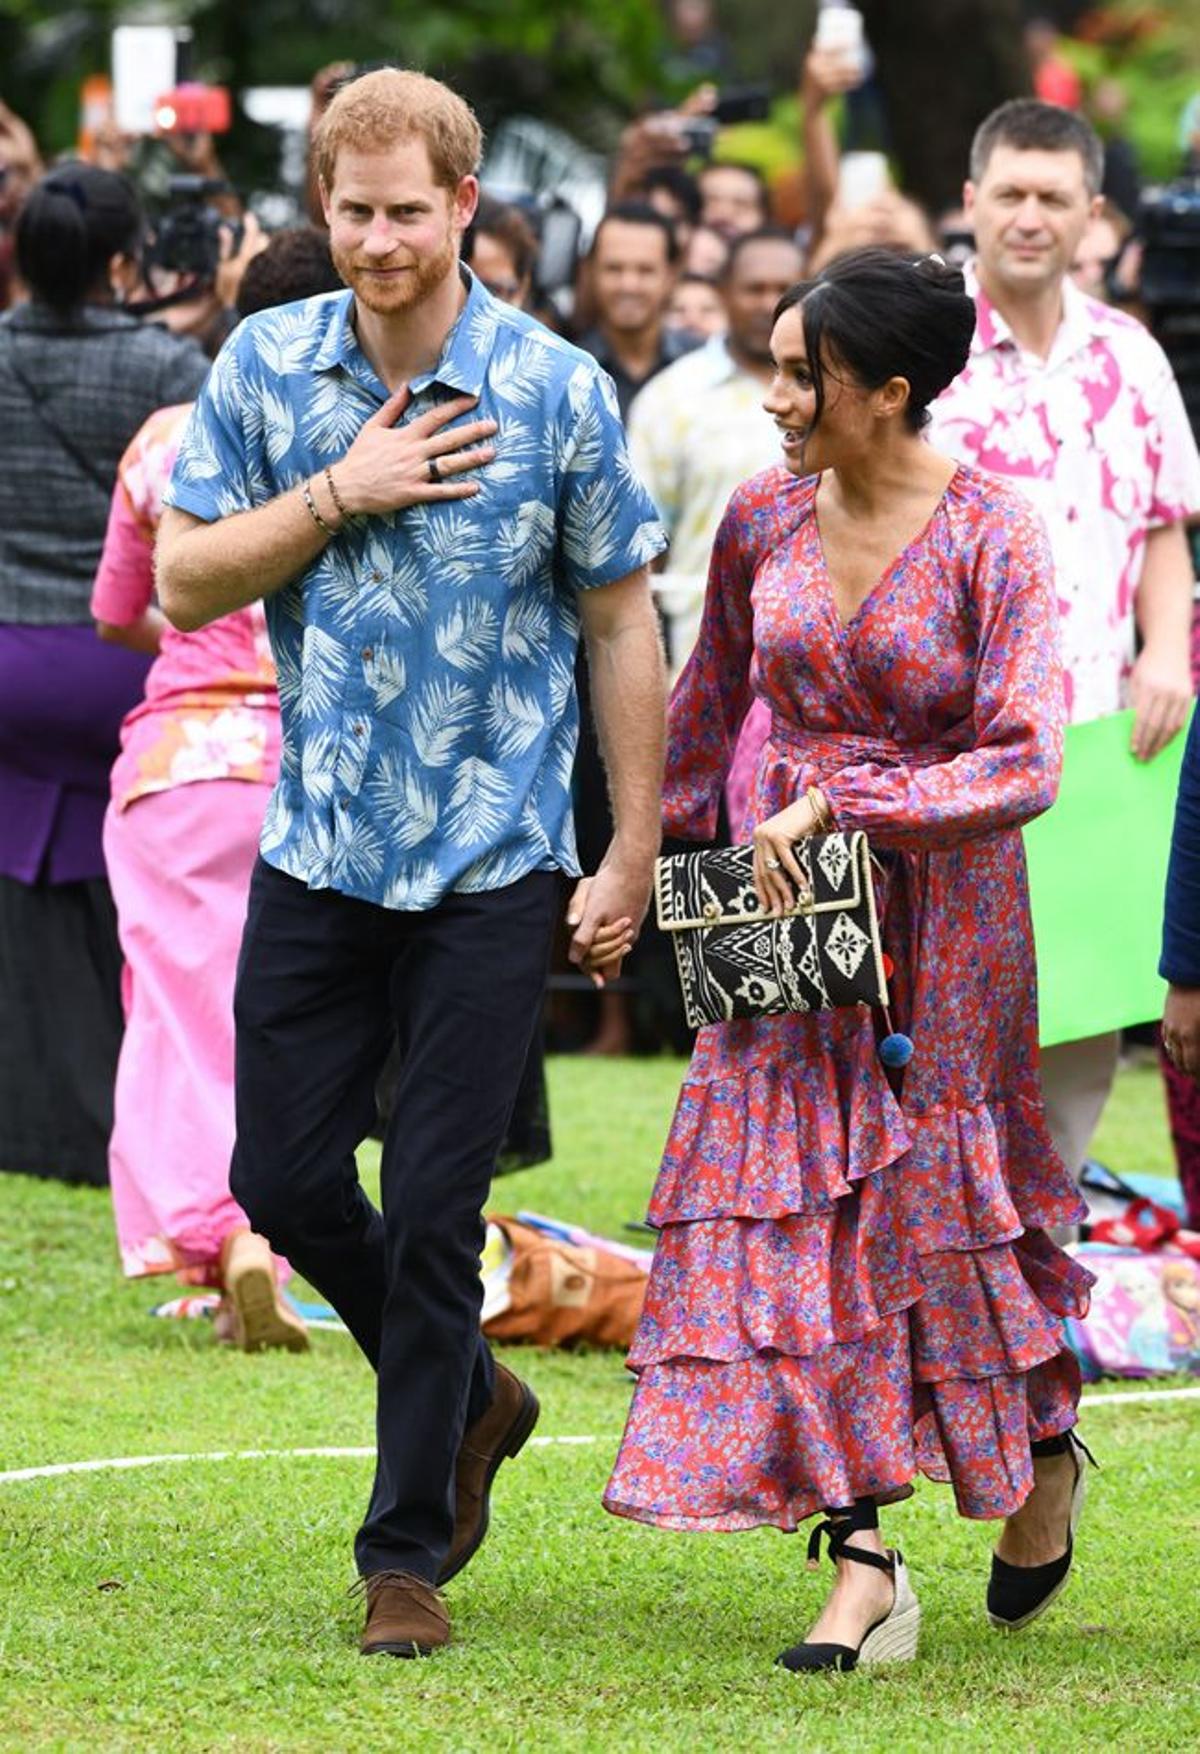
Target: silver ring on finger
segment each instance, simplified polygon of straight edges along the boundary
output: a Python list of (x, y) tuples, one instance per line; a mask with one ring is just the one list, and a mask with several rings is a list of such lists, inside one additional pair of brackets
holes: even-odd
[(440, 484), (443, 478), (435, 458), (429, 457), (427, 466), (429, 483), (433, 484)]
[(777, 859), (767, 858), (764, 862), (767, 869), (773, 871), (781, 869), (781, 861)]

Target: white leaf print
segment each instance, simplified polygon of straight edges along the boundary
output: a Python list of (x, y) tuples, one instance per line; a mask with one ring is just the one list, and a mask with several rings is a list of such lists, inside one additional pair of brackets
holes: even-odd
[(603, 430), (594, 401), (589, 401), (580, 412), (571, 433), (566, 463), (567, 472), (571, 474), (594, 474), (603, 466), (605, 459), (605, 447)]
[(435, 631), (435, 643), (442, 658), (460, 672), (469, 673), (486, 667), (497, 636), (497, 616), (489, 603), (484, 598), (472, 598), (466, 604), (456, 607), (449, 616), (439, 623)]
[(496, 313), (487, 306), (475, 308), (469, 321), (467, 334), (471, 344), (477, 352), (486, 357), (491, 351), (495, 343), (498, 327), (498, 319)]
[(419, 542), (432, 558), (443, 577), (451, 582), (462, 583), (469, 580), (484, 557), (482, 535), (477, 521), (442, 504), (435, 513), (428, 509), (419, 526)]
[(422, 764), (427, 767), (444, 767), (452, 760), (455, 745), (475, 715), (476, 703), (474, 690), (468, 685), (459, 681), (434, 679), (423, 686), (413, 711), (410, 729), (413, 743)]
[(222, 465), (209, 433), (201, 417), (196, 416), (189, 423), (184, 442), (179, 452), (177, 466), (185, 480), (206, 481), (219, 476), (222, 472)]
[(581, 413), (592, 404), (593, 390), (597, 375), (597, 368), (581, 361), (576, 366), (567, 384), (566, 391), (573, 417), (577, 420)]
[(331, 829), (324, 815), (310, 815), (306, 817), (299, 858), (297, 862), (299, 867), (293, 874), (313, 878), (320, 878), (328, 873), (333, 854), (333, 838)]
[(565, 792), (570, 793), (573, 775), (577, 741), (577, 724), (564, 725), (558, 727), (542, 771)]
[(544, 729), (546, 717), (534, 696), (522, 692), (510, 682), (501, 680), (493, 684), (488, 693), (485, 720), (489, 736), (496, 751), (505, 758), (522, 754), (530, 748)]
[(206, 396), (210, 398), (219, 417), (236, 428), (240, 426), (246, 400), (242, 368), (238, 353), (233, 349), (223, 350), (213, 366), (206, 385)]
[(368, 666), (369, 682), (376, 708), (381, 710), (394, 702), (407, 688), (407, 671), (402, 653), (385, 649), (376, 654)]
[(629, 545), (630, 570), (650, 563), (662, 550), (664, 545), (661, 526), (655, 519), (641, 523), (634, 532)]
[(281, 310), (273, 312), (252, 330), (255, 352), (274, 376), (296, 375), (305, 372), (314, 349), (315, 341), (310, 313), (304, 308), (297, 310)]
[(327, 804), (332, 797), (338, 749), (337, 735), (328, 729), (308, 732), (303, 740), (301, 756), (302, 783), (306, 797), (317, 804)]
[(305, 882), (318, 878), (326, 862), (317, 851), (312, 836), (306, 832), (297, 839), (284, 839), (276, 850), (275, 864), (286, 874)]
[(268, 458), (273, 466), (277, 468), (284, 462), (293, 445), (295, 438), (295, 424), (294, 411), (288, 402), (263, 386), (260, 392), (263, 422), (263, 439)]
[(478, 472), (480, 482), (486, 490), (520, 481), (524, 485), (529, 474), (536, 466), (541, 444), (541, 435), (522, 419), (509, 417), (501, 421), (498, 431), (492, 441), (496, 448), (495, 459)]
[(410, 866), (396, 874), (386, 886), (383, 897), (383, 906), (404, 911), (414, 911), (428, 908), (435, 904), (440, 894), (441, 882), (437, 866), (433, 861), (418, 859)]
[(370, 885), (383, 873), (384, 849), (382, 840), (372, 823), (364, 817), (356, 817), (350, 822), (341, 821), (333, 851), (332, 872), (335, 882), (348, 879), (365, 887)]
[(286, 709), (298, 705), (302, 687), (302, 663), (298, 639), (290, 633), (286, 637), (278, 641), (275, 654), (276, 660), (277, 684), (281, 706)]
[(349, 669), (349, 652), (331, 635), (319, 627), (310, 625), (305, 628), (303, 642), (303, 670), (301, 694), (301, 711), (304, 717), (317, 719), (329, 717), (342, 695)]
[(552, 716), (557, 720), (561, 718), (571, 697), (574, 684), (574, 666), (558, 652), (551, 657), (549, 672), (549, 697)]
[(291, 815), (285, 805), (281, 790), (276, 786), (269, 800), (262, 827), (260, 839), (260, 846), (264, 852), (271, 852), (281, 846), (288, 836), (291, 826)]
[(580, 634), (581, 622), (576, 596), (574, 592), (569, 593), (560, 591), (553, 596), (555, 620), (565, 640), (569, 643), (572, 650), (572, 657)]
[(489, 853), (472, 863), (457, 881), (456, 888), (461, 893), (473, 893), (506, 887), (526, 875), (537, 859), (527, 844), (516, 848), (500, 849)]
[(557, 417), (542, 428), (539, 441), (539, 465), (547, 474), (554, 481), (568, 465), (571, 448), (573, 426), (571, 420)]
[(445, 822), (449, 837), (458, 845), (469, 846), (494, 839), (505, 820), (509, 801), (510, 781), (504, 770), (478, 757), (467, 757), (456, 770), (450, 797), (450, 811)]
[(366, 792), (376, 816), (385, 830), (390, 843), (405, 851), (417, 846), (435, 830), (439, 817), (438, 793), (420, 773), (392, 750), (387, 750), (381, 758), (366, 787)]
[(540, 500), (527, 500), (518, 506), (516, 512), (501, 523), (496, 538), (496, 554), (502, 576), (511, 585), (522, 585), (542, 566), (552, 550), (555, 530), (555, 521), (553, 509)]
[(553, 359), (544, 349), (523, 343), (503, 351), (494, 352), (488, 368), (488, 385), (495, 396), (517, 407), (526, 408), (536, 405), (553, 371)]
[(352, 389), (345, 378), (339, 375), (318, 373), (313, 375), (310, 388), (306, 393), (301, 427), (306, 443), (317, 452), (338, 457), (350, 446), (374, 409), (365, 396)]
[(342, 737), (339, 746), (337, 759), (336, 780), (339, 790), (355, 797), (359, 794), (368, 757), (369, 740), (365, 734), (356, 736), (352, 729), (349, 734)]
[(568, 502), (563, 529), (564, 549), (571, 562), (585, 573), (600, 569), (614, 557), (618, 550), (618, 527), (624, 504), (615, 482), (601, 477)]
[(504, 658), (509, 661), (540, 662), (548, 655), (550, 643), (550, 615), (549, 606), (545, 598), (533, 592), (524, 592), (511, 602), (505, 616), (501, 645)]

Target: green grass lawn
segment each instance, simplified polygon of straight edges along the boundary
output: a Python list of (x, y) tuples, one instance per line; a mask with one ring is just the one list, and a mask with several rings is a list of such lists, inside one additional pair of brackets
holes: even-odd
[[(361, 1659), (356, 1651), (361, 1609), (351, 1596), (351, 1541), (369, 1486), (370, 1463), (357, 1458), (218, 1459), (0, 1485), (0, 1749), (289, 1751), (726, 1750), (1075, 1750), (1096, 1746), (1163, 1751), (1200, 1747), (1200, 1667), (1194, 1567), (1200, 1544), (1200, 1401), (1173, 1400), (1091, 1409), (1081, 1427), (1100, 1458), (1070, 1590), (1041, 1623), (1015, 1639), (993, 1634), (982, 1614), (990, 1531), (956, 1519), (948, 1490), (927, 1485), (886, 1519), (890, 1537), (904, 1547), (926, 1615), (919, 1663), (844, 1677), (788, 1677), (771, 1659), (813, 1619), (829, 1578), (805, 1575), (802, 1544), (768, 1531), (722, 1538), (665, 1534), (607, 1518), (598, 1504), (628, 1402), (628, 1380), (616, 1355), (512, 1354), (507, 1359), (531, 1379), (544, 1405), (539, 1435), (593, 1437), (592, 1444), (531, 1448), (500, 1473), (492, 1535), (476, 1561), (448, 1590), (457, 1643), (427, 1664)], [(316, 1334), (311, 1355), (247, 1357), (215, 1348), (205, 1325), (147, 1319), (169, 1281), (126, 1283), (118, 1277), (107, 1196), (0, 1176), (0, 1470), (88, 1458), (370, 1444), (372, 1381), (346, 1336)], [(497, 1209), (532, 1207), (616, 1233), (643, 1210), (679, 1076), (675, 1062), (596, 1063), (574, 1058), (551, 1064), (555, 1162), (497, 1185)], [(1157, 1074), (1143, 1063), (1124, 1071), (1096, 1150), (1116, 1167), (1163, 1169), (1170, 1163)]]

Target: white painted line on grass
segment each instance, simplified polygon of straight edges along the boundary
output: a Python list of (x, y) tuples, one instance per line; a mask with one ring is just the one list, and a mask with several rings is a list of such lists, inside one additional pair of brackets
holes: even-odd
[(1120, 1391), (1109, 1394), (1094, 1393), (1082, 1395), (1082, 1404), (1092, 1410), (1112, 1404), (1146, 1403), (1154, 1401), (1200, 1399), (1200, 1386), (1186, 1388), (1130, 1391)]
[[(0, 1471), (0, 1485), (36, 1479), (192, 1463), (303, 1458), (334, 1458), (373, 1459), (376, 1453), (373, 1447), (347, 1446), (326, 1446), (283, 1449), (256, 1449), (232, 1451), (166, 1453), (154, 1455), (95, 1459)], [(587, 1446), (602, 1442), (618, 1443), (619, 1439), (616, 1435), (604, 1439), (591, 1435), (567, 1436), (536, 1436), (527, 1440), (529, 1447), (570, 1447)]]
[[(373, 1459), (376, 1452), (371, 1446), (326, 1446), (283, 1449), (253, 1449), (233, 1451), (187, 1452), (87, 1460), (0, 1471), (0, 1486), (30, 1480), (193, 1463), (302, 1458), (335, 1459)], [(1152, 1389), (1106, 1393), (1085, 1393), (1081, 1402), (1090, 1412), (1111, 1405), (1200, 1399), (1200, 1386), (1170, 1389)], [(614, 1445), (620, 1440), (616, 1433), (604, 1437), (591, 1435), (535, 1436), (528, 1440), (529, 1447), (583, 1447), (603, 1443)]]

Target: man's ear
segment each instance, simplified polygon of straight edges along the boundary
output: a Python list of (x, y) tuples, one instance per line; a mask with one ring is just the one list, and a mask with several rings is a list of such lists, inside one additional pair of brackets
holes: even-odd
[(469, 175), (461, 179), (453, 195), (452, 206), (455, 226), (464, 233), (475, 217), (479, 201), (480, 187), (478, 178), (473, 175)]
[(317, 186), (324, 219), (328, 229), (331, 219), (331, 193), (323, 179), (318, 177)]
[(969, 179), (964, 182), (962, 200), (964, 212), (969, 215), (973, 213), (976, 194), (976, 188), (973, 182)]

